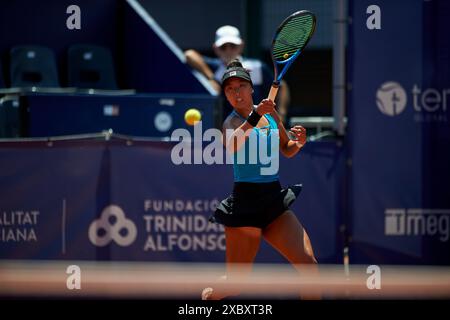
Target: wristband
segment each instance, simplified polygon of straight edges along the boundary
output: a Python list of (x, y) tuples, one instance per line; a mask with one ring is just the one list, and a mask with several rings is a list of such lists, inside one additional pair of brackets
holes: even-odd
[(255, 110), (253, 110), (248, 117), (246, 121), (252, 126), (255, 127), (258, 123), (262, 116), (258, 114)]

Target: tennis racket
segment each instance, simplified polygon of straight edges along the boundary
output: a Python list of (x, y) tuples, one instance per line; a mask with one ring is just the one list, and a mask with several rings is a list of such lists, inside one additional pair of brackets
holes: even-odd
[(303, 10), (294, 13), (285, 19), (277, 29), (273, 38), (271, 52), (274, 68), (274, 79), (269, 94), (268, 99), (275, 101), (276, 95), (277, 95), (281, 80), (289, 68), (306, 46), (315, 31), (316, 22), (316, 18), (314, 14), (307, 10)]

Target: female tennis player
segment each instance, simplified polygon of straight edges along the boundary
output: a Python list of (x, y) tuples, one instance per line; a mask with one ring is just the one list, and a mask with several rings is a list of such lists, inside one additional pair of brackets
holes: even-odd
[[(300, 271), (302, 264), (317, 264), (309, 238), (303, 226), (289, 207), (301, 191), (301, 185), (294, 185), (284, 189), (280, 185), (278, 171), (269, 175), (263, 175), (261, 169), (265, 166), (259, 161), (255, 164), (249, 163), (247, 155), (246, 161), (237, 161), (237, 155), (242, 152), (259, 154), (259, 150), (249, 150), (251, 146), (261, 147), (261, 143), (254, 144), (248, 143), (252, 134), (260, 140), (265, 138), (268, 146), (273, 140), (274, 134), (281, 153), (290, 158), (297, 154), (306, 142), (306, 130), (300, 126), (295, 126), (290, 130), (294, 140), (289, 138), (272, 101), (268, 99), (262, 100), (257, 106), (253, 105), (251, 76), (237, 59), (229, 63), (222, 79), (222, 87), (227, 99), (234, 109), (224, 122), (223, 127), (224, 144), (228, 152), (234, 154), (234, 187), (231, 195), (220, 203), (210, 220), (225, 225), (226, 247), (226, 264), (227, 278), (247, 276), (250, 272), (262, 237)], [(237, 289), (220, 291), (213, 288), (205, 288), (202, 293), (202, 300), (217, 300), (238, 295), (242, 292)], [(280, 154), (269, 154), (270, 159), (277, 158)]]

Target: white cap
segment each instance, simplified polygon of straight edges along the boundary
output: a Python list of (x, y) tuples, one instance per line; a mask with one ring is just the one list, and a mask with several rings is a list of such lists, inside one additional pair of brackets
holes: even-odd
[(227, 25), (219, 28), (216, 30), (215, 44), (218, 48), (226, 43), (230, 43), (238, 45), (242, 44), (242, 39), (239, 31), (236, 27)]

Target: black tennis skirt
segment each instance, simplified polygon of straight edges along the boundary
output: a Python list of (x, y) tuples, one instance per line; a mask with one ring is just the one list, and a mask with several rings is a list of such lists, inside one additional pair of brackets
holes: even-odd
[(214, 213), (209, 220), (230, 227), (242, 227), (247, 226), (252, 227), (256, 227), (264, 229), (266, 227), (279, 216), (284, 213), (295, 200), (301, 191), (303, 185), (299, 184), (292, 185), (284, 189), (281, 186), (279, 181), (263, 183), (235, 182), (232, 194), (227, 198), (220, 202)]

